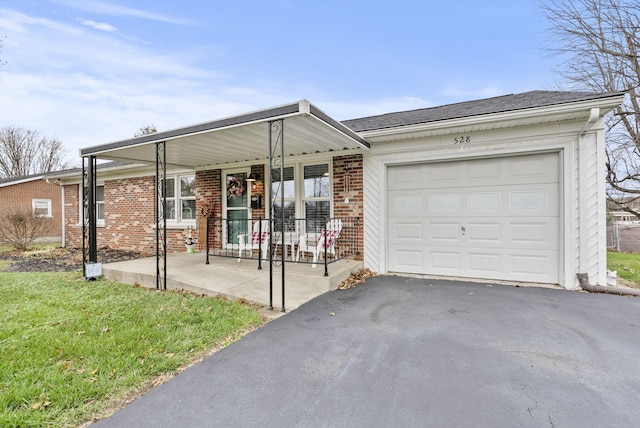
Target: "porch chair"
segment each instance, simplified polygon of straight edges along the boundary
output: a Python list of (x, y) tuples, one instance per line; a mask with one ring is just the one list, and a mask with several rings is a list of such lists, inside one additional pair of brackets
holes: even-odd
[(253, 225), (251, 234), (238, 234), (238, 246), (239, 250), (238, 255), (238, 262), (241, 262), (243, 251), (249, 251), (250, 254), (253, 254), (253, 250), (261, 250), (263, 260), (267, 260), (267, 252), (269, 249), (269, 220), (262, 220), (260, 221), (256, 221)]
[(313, 260), (312, 267), (316, 267), (318, 259), (320, 255), (331, 254), (335, 257), (336, 251), (335, 245), (342, 228), (342, 220), (338, 219), (333, 219), (326, 223), (326, 227), (321, 230), (316, 242), (315, 243), (307, 243), (307, 235), (303, 233), (300, 237), (296, 257), (296, 262), (298, 262), (300, 257), (301, 252), (313, 253)]

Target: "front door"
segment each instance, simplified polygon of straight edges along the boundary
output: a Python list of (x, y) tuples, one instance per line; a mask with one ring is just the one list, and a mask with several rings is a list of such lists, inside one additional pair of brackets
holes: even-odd
[(224, 217), (228, 220), (224, 229), (226, 237), (225, 238), (226, 247), (236, 247), (238, 243), (238, 235), (246, 234), (250, 227), (249, 223), (251, 218), (250, 213), (250, 196), (246, 180), (249, 174), (249, 170), (240, 169), (240, 170), (227, 171), (224, 175), (225, 191), (225, 212)]

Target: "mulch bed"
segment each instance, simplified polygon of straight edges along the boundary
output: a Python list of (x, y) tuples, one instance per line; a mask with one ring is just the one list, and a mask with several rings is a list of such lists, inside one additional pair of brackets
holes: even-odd
[[(54, 248), (41, 251), (8, 251), (0, 253), (0, 260), (9, 260), (13, 262), (4, 271), (23, 272), (39, 272), (72, 271), (82, 269), (82, 249), (76, 248)], [(98, 250), (98, 260), (102, 263), (110, 263), (135, 259), (148, 256), (139, 252), (118, 250), (103, 247)]]

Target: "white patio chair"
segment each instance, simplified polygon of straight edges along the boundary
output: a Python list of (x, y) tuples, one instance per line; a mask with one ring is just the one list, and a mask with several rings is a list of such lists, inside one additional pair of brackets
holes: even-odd
[(267, 260), (267, 252), (269, 249), (269, 220), (263, 220), (261, 221), (256, 221), (253, 225), (251, 234), (239, 234), (238, 237), (239, 250), (238, 257), (238, 262), (241, 262), (243, 251), (249, 251), (251, 255), (254, 250), (261, 250), (263, 260)]
[(342, 220), (338, 219), (332, 219), (327, 223), (325, 228), (321, 230), (316, 242), (310, 243), (312, 242), (307, 243), (307, 235), (303, 233), (300, 237), (296, 257), (296, 262), (298, 262), (300, 257), (301, 252), (313, 253), (313, 260), (312, 267), (316, 267), (320, 255), (330, 254), (335, 257), (335, 246), (336, 242), (339, 237), (342, 227)]

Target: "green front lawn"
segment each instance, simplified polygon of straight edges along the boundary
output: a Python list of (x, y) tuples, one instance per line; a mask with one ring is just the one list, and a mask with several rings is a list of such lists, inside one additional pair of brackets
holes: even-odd
[(607, 252), (607, 265), (609, 270), (616, 271), (619, 278), (623, 278), (636, 284), (640, 284), (640, 254), (629, 253)]
[[(75, 426), (115, 407), (118, 400), (161, 382), (219, 346), (224, 346), (264, 322), (254, 308), (227, 300), (169, 292), (158, 292), (102, 280), (85, 282), (79, 273), (17, 273), (0, 271), (0, 426), (5, 427), (50, 426)], [(0, 270), (8, 263), (0, 261)]]

